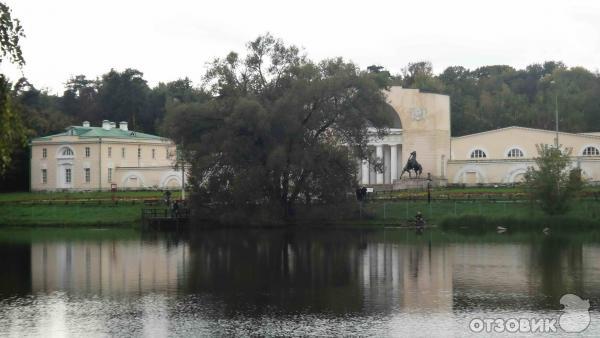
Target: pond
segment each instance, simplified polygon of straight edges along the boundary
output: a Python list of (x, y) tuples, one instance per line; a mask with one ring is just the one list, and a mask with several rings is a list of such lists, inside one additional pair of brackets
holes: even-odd
[[(143, 234), (127, 230), (83, 229), (1, 229), (0, 234), (1, 273), (0, 284), (0, 336), (44, 335), (101, 336), (109, 335), (132, 336), (296, 335), (427, 336), (465, 336), (498, 329), (501, 322), (505, 333), (519, 320), (538, 325), (536, 334), (547, 331), (564, 334), (560, 326), (570, 313), (561, 306), (561, 297), (569, 293), (589, 301), (590, 309), (584, 306), (578, 323), (592, 320), (583, 335), (600, 336), (600, 241), (596, 234), (561, 235), (557, 234), (507, 233), (460, 234), (429, 230), (419, 235), (410, 230), (216, 230), (199, 232), (184, 236), (172, 234)], [(525, 323), (519, 323), (520, 336), (528, 332)]]

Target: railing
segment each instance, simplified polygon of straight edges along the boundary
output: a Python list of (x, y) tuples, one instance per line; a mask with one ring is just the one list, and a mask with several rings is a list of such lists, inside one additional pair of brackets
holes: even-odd
[(163, 208), (143, 208), (141, 213), (142, 219), (171, 218), (175, 219), (182, 218), (189, 218), (190, 214), (190, 210), (187, 208), (180, 208), (176, 211), (171, 209)]

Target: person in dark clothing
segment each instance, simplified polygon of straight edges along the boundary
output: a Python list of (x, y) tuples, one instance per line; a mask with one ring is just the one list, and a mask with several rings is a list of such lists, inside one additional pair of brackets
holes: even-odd
[(179, 209), (179, 202), (177, 201), (175, 201), (172, 207), (172, 217), (178, 217)]
[(415, 224), (417, 228), (423, 228), (425, 224), (425, 221), (423, 216), (420, 211), (418, 211), (415, 217)]
[(167, 190), (164, 195), (164, 200), (166, 205), (169, 206), (170, 206), (171, 198), (171, 192), (168, 190)]

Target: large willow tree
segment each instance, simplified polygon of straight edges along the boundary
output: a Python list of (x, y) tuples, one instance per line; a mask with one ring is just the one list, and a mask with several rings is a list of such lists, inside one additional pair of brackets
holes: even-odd
[(355, 184), (356, 158), (367, 158), (368, 127), (373, 127), (382, 136), (388, 122), (385, 98), (382, 91), (388, 83), (381, 75), (362, 71), (355, 65), (338, 58), (315, 63), (306, 58), (296, 46), (289, 46), (269, 35), (264, 35), (249, 43), (246, 58), (232, 52), (224, 58), (213, 61), (206, 75), (206, 89), (213, 96), (203, 103), (181, 104), (170, 108), (165, 123), (166, 132), (183, 148), (182, 155), (191, 166), (191, 178), (196, 204), (218, 213), (270, 209), (271, 215), (288, 220), (293, 216), (296, 203), (331, 203), (344, 199), (345, 195)]

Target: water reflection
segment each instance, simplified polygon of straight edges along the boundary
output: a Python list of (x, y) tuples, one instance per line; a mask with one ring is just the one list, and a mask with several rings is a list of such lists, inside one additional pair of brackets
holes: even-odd
[(8, 277), (0, 279), (0, 335), (45, 332), (84, 334), (91, 329), (98, 334), (166, 335), (174, 331), (182, 335), (215, 334), (384, 334), (390, 332), (406, 332), (424, 325), (435, 325), (440, 335), (451, 330), (463, 332), (468, 318), (481, 313), (546, 313), (561, 309), (558, 301), (564, 293), (575, 293), (589, 300), (596, 312), (600, 303), (600, 245), (566, 238), (539, 236), (514, 239), (480, 237), (453, 237), (440, 232), (426, 233), (420, 236), (404, 231), (257, 231), (223, 230), (198, 233), (183, 238), (158, 236), (121, 239), (32, 241), (18, 243), (0, 243), (0, 253), (6, 258), (2, 268)]

